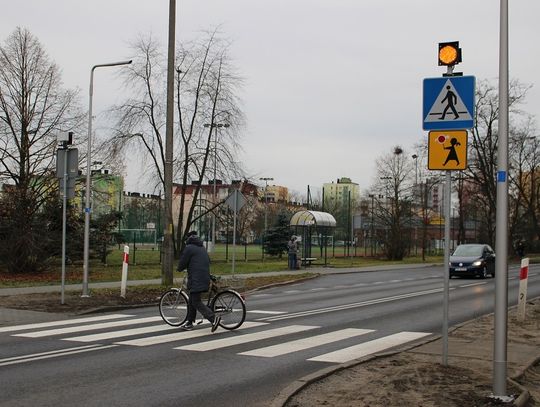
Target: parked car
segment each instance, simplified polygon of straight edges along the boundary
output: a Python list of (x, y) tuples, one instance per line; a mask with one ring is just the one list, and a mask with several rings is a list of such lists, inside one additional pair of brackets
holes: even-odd
[(462, 277), (477, 277), (486, 278), (488, 274), (494, 277), (495, 273), (495, 253), (489, 245), (485, 244), (464, 244), (458, 246), (454, 252), (450, 257), (449, 266), (449, 274), (450, 278), (455, 276)]

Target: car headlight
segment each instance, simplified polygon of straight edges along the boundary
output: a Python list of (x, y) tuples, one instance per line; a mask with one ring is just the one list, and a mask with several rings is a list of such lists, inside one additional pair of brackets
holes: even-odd
[(478, 260), (474, 262), (471, 264), (474, 266), (480, 266), (482, 265), (482, 261), (480, 260)]

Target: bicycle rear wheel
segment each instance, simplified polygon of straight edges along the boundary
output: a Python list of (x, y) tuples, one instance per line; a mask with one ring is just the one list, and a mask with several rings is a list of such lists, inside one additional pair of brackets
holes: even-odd
[(221, 317), (220, 326), (228, 330), (232, 330), (241, 326), (245, 319), (246, 314), (246, 310), (244, 301), (240, 294), (233, 290), (225, 290), (217, 293), (216, 295), (212, 300), (211, 306), (215, 313)]
[(161, 296), (159, 304), (159, 311), (162, 318), (166, 323), (172, 326), (180, 326), (187, 318), (187, 313), (188, 297), (183, 291), (174, 288), (167, 291)]

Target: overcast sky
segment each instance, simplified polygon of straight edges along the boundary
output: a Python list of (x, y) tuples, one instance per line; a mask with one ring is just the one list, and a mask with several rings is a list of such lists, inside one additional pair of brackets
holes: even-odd
[[(198, 0), (177, 0), (177, 41), (192, 39), (203, 31), (220, 26), (222, 33), (233, 41), (231, 52), (234, 62), (246, 82), (241, 95), (248, 125), (242, 137), (242, 159), (249, 175), (255, 178), (274, 177), (274, 183), (304, 194), (308, 185), (317, 188), (340, 177), (349, 177), (364, 190), (372, 185), (375, 175), (375, 159), (399, 144), (411, 155), (416, 143), (427, 141), (427, 134), (422, 129), (422, 79), (429, 77), (439, 77), (446, 69), (437, 65), (437, 42), (458, 40), (463, 51), (463, 62), (455, 70), (497, 83), (499, 44), (499, 0), (493, 0)], [(83, 107), (87, 108), (90, 70), (93, 65), (122, 60), (130, 56), (129, 42), (141, 34), (151, 33), (167, 46), (168, 0), (36, 0), (14, 1), (2, 0), (3, 6), (0, 15), (0, 39), (2, 43), (17, 26), (26, 27), (41, 41), (50, 56), (62, 68), (65, 87), (80, 87)], [(510, 76), (532, 86), (524, 110), (539, 117), (540, 113), (540, 54), (537, 43), (540, 38), (540, 0), (535, 0), (510, 1)], [(94, 88), (94, 111), (98, 115), (112, 104), (121, 100), (120, 85), (112, 67), (96, 72)], [(144, 192), (144, 183), (138, 184), (138, 176), (132, 171), (128, 176), (126, 189)]]

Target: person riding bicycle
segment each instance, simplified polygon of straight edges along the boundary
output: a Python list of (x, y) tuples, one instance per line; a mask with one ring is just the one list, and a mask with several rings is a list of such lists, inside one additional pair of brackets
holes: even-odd
[(206, 305), (201, 301), (201, 294), (209, 290), (210, 280), (210, 259), (202, 241), (200, 240), (195, 231), (191, 231), (187, 235), (186, 245), (181, 254), (177, 270), (180, 271), (187, 269), (188, 278), (187, 281), (187, 289), (189, 293), (188, 312), (186, 322), (179, 327), (184, 330), (191, 330), (195, 321), (197, 310), (212, 324), (211, 332), (215, 331), (219, 325), (221, 317), (217, 315)]

